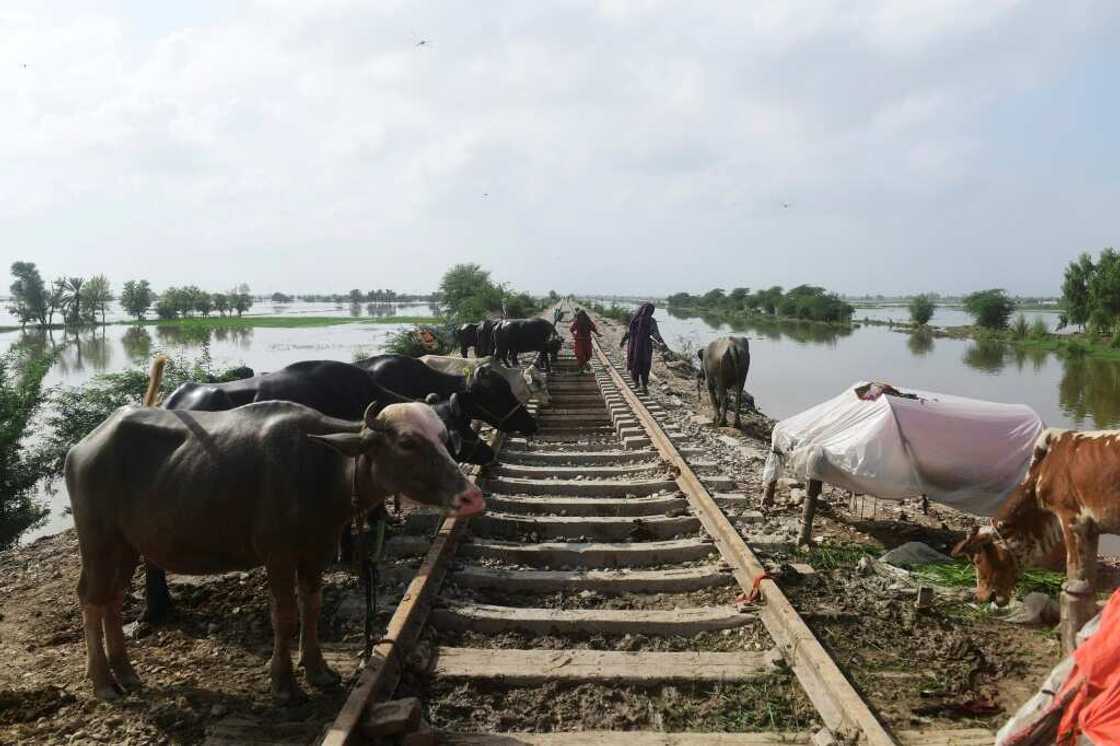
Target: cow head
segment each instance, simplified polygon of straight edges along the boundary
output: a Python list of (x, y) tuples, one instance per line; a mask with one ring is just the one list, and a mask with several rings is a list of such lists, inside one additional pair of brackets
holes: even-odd
[(536, 421), (522, 402), (515, 397), (509, 384), (504, 377), (489, 365), (482, 365), (474, 369), (466, 381), (466, 395), (461, 398), (463, 408), (471, 417), (485, 421), (503, 432), (515, 432), (527, 434), (535, 433), (538, 427)]
[(1019, 561), (998, 536), (996, 528), (989, 526), (981, 528), (974, 527), (969, 534), (954, 547), (951, 553), (953, 557), (967, 556), (972, 559), (977, 577), (976, 598), (981, 604), (992, 600), (999, 606), (1006, 606), (1010, 600), (1019, 576)]
[(472, 419), (463, 411), (458, 394), (452, 394), (449, 400), (440, 401), (437, 395), (429, 394), (426, 400), (443, 422), (449, 432), (449, 452), (453, 459), (461, 463), (484, 465), (492, 463), (497, 457), (492, 447), (479, 437), (478, 433), (471, 426)]
[(480, 513), (486, 508), (481, 491), (464, 476), (447, 451), (449, 437), (447, 429), (431, 407), (424, 403), (401, 403), (388, 405), (378, 413), (376, 403), (367, 408), (361, 432), (343, 432), (309, 437), (355, 459), (359, 494), (369, 505), (388, 494), (400, 493), (418, 502), (445, 509), (451, 515), (468, 516)]
[(543, 372), (534, 364), (523, 370), (521, 374), (523, 379), (531, 394), (535, 396), (539, 404), (543, 406), (549, 405), (551, 401), (550, 394), (547, 387), (547, 374)]

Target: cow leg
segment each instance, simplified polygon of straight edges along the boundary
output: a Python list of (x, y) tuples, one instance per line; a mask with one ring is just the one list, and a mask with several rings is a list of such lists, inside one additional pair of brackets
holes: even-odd
[(1097, 613), (1095, 592), (1099, 533), (1095, 523), (1089, 519), (1070, 520), (1063, 517), (1061, 523), (1067, 549), (1067, 580), (1063, 583), (1061, 597), (1061, 635), (1064, 652), (1068, 654), (1076, 648), (1076, 634)]
[(121, 696), (112, 677), (103, 645), (103, 620), (106, 604), (82, 603), (83, 628), (87, 655), (86, 675), (93, 685), (95, 696), (103, 700), (114, 700)]
[(811, 543), (812, 528), (818, 500), (822, 487), (821, 480), (810, 479), (807, 486), (806, 496), (804, 501), (801, 525), (798, 541), (798, 547), (808, 545)]
[(142, 618), (152, 624), (160, 624), (167, 620), (174, 610), (166, 579), (166, 573), (160, 568), (145, 561), (145, 610)]
[(274, 561), (266, 564), (268, 580), (272, 596), (271, 603), (271, 618), (274, 635), (274, 646), (269, 665), (272, 695), (281, 703), (292, 703), (303, 699), (303, 694), (295, 679), (289, 648), (291, 639), (297, 625), (297, 606), (295, 596), (295, 568), (288, 562), (279, 562)]
[(299, 666), (304, 668), (309, 682), (316, 687), (325, 687), (337, 685), (342, 678), (328, 666), (322, 655), (318, 634), (321, 604), (321, 568), (314, 562), (300, 563), (297, 574), (299, 591), (300, 621), (300, 653)]
[(741, 411), (743, 387), (742, 383), (740, 383), (737, 388), (734, 424), (735, 428), (741, 428)]
[(709, 379), (708, 386), (708, 391), (711, 403), (712, 409), (713, 424), (718, 426), (720, 423), (719, 421), (720, 405), (717, 393), (715, 387)]
[(119, 590), (104, 608), (103, 623), (108, 655), (108, 663), (119, 685), (126, 690), (139, 689), (142, 685), (128, 658), (124, 633), (122, 611), (124, 590), (129, 584), (137, 563), (138, 555), (127, 548), (119, 563), (117, 579)]
[(730, 390), (725, 387), (721, 394), (721, 400), (720, 423), (721, 426), (727, 426), (727, 413), (730, 406), (731, 398)]

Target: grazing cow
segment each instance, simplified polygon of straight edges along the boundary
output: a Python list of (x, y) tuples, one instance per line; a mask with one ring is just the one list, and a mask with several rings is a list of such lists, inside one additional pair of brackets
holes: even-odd
[(482, 357), (471, 360), (449, 356), (425, 355), (419, 358), (424, 364), (433, 369), (445, 373), (459, 375), (468, 375), (475, 366), (488, 364), (497, 372), (504, 377), (509, 384), (514, 395), (520, 401), (527, 403), (534, 395), (542, 406), (550, 404), (550, 395), (547, 388), (547, 375), (534, 365), (523, 369), (510, 368), (497, 362), (491, 357)]
[(433, 392), (443, 399), (457, 393), (461, 410), (470, 418), (483, 420), (501, 431), (534, 434), (537, 430), (537, 423), (524, 404), (515, 397), (506, 379), (489, 365), (477, 366), (466, 376), (447, 374), (430, 368), (418, 359), (402, 355), (388, 354), (376, 356), (359, 361), (354, 364), (368, 371), (379, 385), (402, 396), (421, 398)]
[(486, 507), (480, 490), (465, 478), (446, 450), (448, 431), (426, 403), (390, 404), (375, 416), (373, 404), (360, 422), (338, 420), (296, 403), (258, 402), (224, 412), (188, 412), (149, 407), (122, 407), (69, 451), (64, 471), (80, 547), (81, 571), (78, 586), (87, 652), (87, 674), (99, 699), (113, 699), (141, 683), (127, 658), (121, 612), (123, 597), (140, 554), (175, 573), (206, 574), (265, 566), (272, 595), (273, 650), (270, 667), (272, 693), (282, 702), (296, 700), (301, 694), (293, 673), (288, 645), (297, 625), (296, 583), (299, 591), (300, 662), (313, 686), (327, 686), (340, 681), (322, 657), (317, 633), (322, 568), (347, 520), (358, 510), (366, 511), (396, 492), (463, 517), (481, 512)]
[[(274, 372), (223, 384), (183, 383), (162, 403), (165, 409), (200, 411), (224, 411), (253, 402), (270, 401), (289, 401), (310, 407), (329, 417), (351, 421), (360, 420), (371, 402), (402, 402), (411, 400), (397, 396), (378, 385), (369, 372), (350, 364), (334, 361), (303, 361)], [(491, 463), (495, 457), (494, 451), (471, 426), (471, 418), (465, 414), (459, 404), (459, 397), (453, 394), (448, 400), (438, 402), (438, 397), (426, 400), (443, 422), (449, 433), (448, 449), (454, 460), (481, 465)], [(154, 565), (145, 554), (145, 619), (155, 624), (163, 622), (171, 613), (173, 605), (164, 570)], [(343, 556), (346, 556), (348, 535), (344, 535)]]
[(562, 340), (552, 323), (542, 317), (532, 319), (511, 319), (500, 322), (494, 333), (495, 354), (499, 361), (504, 362), (513, 367), (519, 367), (518, 354), (532, 352), (541, 353), (537, 360), (541, 362), (544, 370), (550, 371), (552, 362), (562, 346)]
[(456, 330), (454, 335), (456, 340), (459, 344), (462, 358), (467, 358), (470, 348), (476, 348), (476, 355), (481, 355), (482, 353), (478, 351), (479, 337), (479, 324), (471, 323), (467, 323), (462, 325)]
[(1044, 431), (1037, 440), (1032, 460), (1024, 480), (1008, 497), (988, 526), (974, 530), (952, 550), (954, 556), (971, 555), (977, 571), (977, 601), (1004, 605), (1009, 602), (1014, 587), (1023, 569), (1031, 565), (1052, 564), (1056, 556), (1064, 552), (1068, 580), (1065, 587), (1075, 595), (1091, 592), (1094, 583), (1098, 540), (1100, 533), (1120, 533), (1120, 431), (1077, 432), (1050, 428)]
[(700, 398), (699, 380), (705, 379), (713, 410), (713, 422), (719, 426), (727, 426), (727, 411), (733, 390), (736, 397), (734, 427), (741, 427), (741, 415), (742, 395), (750, 365), (750, 353), (748, 340), (743, 337), (728, 336), (715, 339), (697, 353), (699, 358), (700, 368), (697, 379), (697, 394)]

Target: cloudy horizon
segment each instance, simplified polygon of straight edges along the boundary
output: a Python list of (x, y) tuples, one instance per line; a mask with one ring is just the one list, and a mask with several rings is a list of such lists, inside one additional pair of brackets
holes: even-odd
[(193, 284), (216, 291), (246, 281), (256, 293), (344, 292), (353, 286), (429, 292), (450, 263), (476, 261), (519, 290), (656, 296), (718, 287), (817, 284), (845, 294), (959, 293), (996, 286), (1021, 295), (1056, 295), (1064, 266), (1080, 253), (1115, 245), (1119, 156), (1110, 136), (1120, 108), (1115, 95), (1120, 6), (1104, 2), (785, 2), (681, 4), (657, 2), (451, 3), (262, 2), (165, 4), (75, 1), (53, 4), (10, 2), (0, 12), (0, 94), (7, 104), (0, 125), (0, 226), (4, 262), (35, 261), (45, 277), (106, 273), (117, 287), (127, 279), (148, 278), (156, 288)]

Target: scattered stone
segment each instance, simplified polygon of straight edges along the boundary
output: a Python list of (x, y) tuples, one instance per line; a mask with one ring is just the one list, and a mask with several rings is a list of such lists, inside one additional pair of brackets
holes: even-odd
[(951, 558), (921, 542), (912, 541), (901, 545), (889, 551), (880, 557), (880, 561), (898, 567), (904, 568), (930, 564), (935, 564), (952, 562)]
[(361, 727), (363, 736), (371, 739), (375, 739), (404, 734), (418, 730), (421, 723), (421, 706), (418, 698), (411, 697), (378, 703), (371, 707)]
[(1056, 600), (1041, 592), (1031, 592), (1024, 597), (1021, 604), (1016, 604), (1005, 620), (1010, 623), (1027, 625), (1050, 626), (1057, 624), (1060, 619), (1060, 608)]

